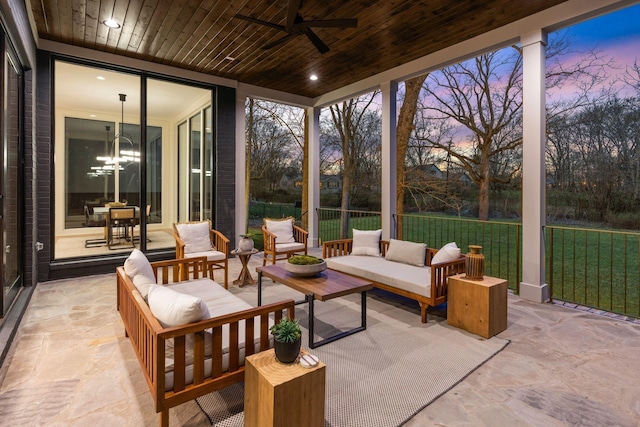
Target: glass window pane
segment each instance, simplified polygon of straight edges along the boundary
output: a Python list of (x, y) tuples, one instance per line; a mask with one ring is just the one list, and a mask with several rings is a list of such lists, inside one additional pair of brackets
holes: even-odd
[(201, 170), (202, 166), (201, 161), (201, 114), (198, 114), (190, 119), (190, 157), (191, 161), (190, 188), (190, 220), (195, 221), (200, 220), (200, 208)]
[(114, 182), (116, 165), (110, 160), (115, 156), (110, 142), (114, 134), (115, 122), (72, 118), (72, 117), (65, 118), (66, 153), (65, 194), (65, 229), (86, 227), (85, 220), (84, 205), (88, 206), (90, 210), (95, 206), (102, 206), (109, 201), (115, 200), (115, 189)]
[(212, 191), (213, 167), (213, 140), (212, 117), (212, 108), (210, 106), (204, 110), (204, 160), (203, 158), (205, 172), (203, 177), (204, 183), (204, 198), (204, 205), (203, 214), (205, 219), (213, 219), (211, 210), (213, 197)]

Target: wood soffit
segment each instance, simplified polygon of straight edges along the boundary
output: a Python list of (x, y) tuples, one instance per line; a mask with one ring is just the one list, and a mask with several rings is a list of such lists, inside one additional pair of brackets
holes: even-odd
[[(116, 54), (232, 79), (244, 83), (313, 98), (398, 66), (559, 4), (566, 0), (484, 0), (462, 1), (440, 0), (351, 0), (345, 1), (323, 0), (304, 0), (299, 11), (304, 20), (358, 18), (358, 28), (312, 28), (331, 51), (320, 55), (306, 36), (299, 36), (268, 50), (261, 48), (286, 34), (276, 29), (235, 18), (237, 13), (284, 26), (287, 13), (287, 0), (117, 0), (41, 0), (30, 2), (39, 38)], [(110, 29), (101, 22), (112, 17), (122, 25), (120, 29)], [(310, 74), (318, 74), (319, 81), (309, 80)]]

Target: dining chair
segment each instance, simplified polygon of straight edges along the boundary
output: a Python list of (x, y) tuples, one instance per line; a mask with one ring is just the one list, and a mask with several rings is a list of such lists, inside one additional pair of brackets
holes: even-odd
[(122, 244), (123, 240), (131, 243), (131, 247), (135, 247), (133, 236), (133, 232), (136, 222), (135, 211), (135, 207), (129, 206), (131, 207), (110, 207), (107, 219), (107, 227), (108, 231), (107, 244), (109, 249), (115, 249), (111, 246), (115, 245), (114, 240), (118, 239), (118, 244)]

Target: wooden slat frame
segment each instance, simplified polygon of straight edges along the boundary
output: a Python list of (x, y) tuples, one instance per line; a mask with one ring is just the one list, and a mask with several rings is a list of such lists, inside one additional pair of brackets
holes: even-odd
[[(254, 322), (259, 321), (258, 335), (260, 351), (270, 348), (269, 319), (281, 320), (286, 310), (288, 316), (293, 318), (295, 314), (295, 304), (293, 299), (250, 309), (173, 328), (163, 328), (152, 314), (148, 306), (124, 271), (123, 266), (116, 269), (117, 276), (117, 308), (122, 318), (126, 333), (136, 354), (155, 403), (155, 409), (160, 415), (160, 425), (168, 425), (168, 409), (175, 406), (210, 392), (244, 380), (244, 361), (240, 349), (238, 333), (240, 329), (240, 322), (245, 324), (245, 343), (254, 343), (256, 338)], [(197, 277), (199, 269), (190, 270), (185, 268), (196, 266), (204, 260), (195, 258), (194, 259), (162, 261), (151, 264), (158, 281), (162, 284), (174, 283), (180, 281), (182, 275), (181, 271), (195, 271)], [(167, 342), (172, 339), (174, 343), (174, 384), (171, 390), (165, 391), (165, 359)], [(193, 360), (193, 380), (191, 384), (186, 384), (187, 338), (190, 334), (194, 338)], [(227, 353), (229, 369), (223, 372), (222, 339), (222, 327), (228, 325), (230, 333), (229, 352)], [(212, 331), (212, 372), (208, 378), (205, 374), (206, 370), (205, 343), (207, 330)], [(247, 355), (255, 353), (255, 345), (244, 345)]]
[[(432, 264), (432, 258), (439, 251), (428, 247), (425, 256), (425, 265), (431, 267), (431, 278), (430, 295), (426, 296), (418, 294), (383, 283), (372, 281), (373, 285), (377, 288), (382, 289), (415, 300), (419, 303), (421, 310), (421, 319), (422, 323), (427, 323), (427, 310), (429, 306), (436, 306), (446, 302), (447, 294), (447, 278), (452, 275), (458, 274), (464, 272), (465, 260), (465, 256), (461, 255), (457, 260), (446, 263)], [(338, 256), (344, 256), (350, 254), (353, 246), (353, 239), (341, 239), (332, 241), (323, 242), (323, 258), (328, 258)], [(381, 240), (380, 245), (381, 254), (384, 258), (389, 245), (389, 241)]]

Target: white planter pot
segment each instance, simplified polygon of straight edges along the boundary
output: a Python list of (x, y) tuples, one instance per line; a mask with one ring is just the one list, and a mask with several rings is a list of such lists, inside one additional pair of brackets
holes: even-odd
[(254, 242), (251, 238), (245, 237), (243, 239), (242, 237), (238, 243), (238, 248), (242, 251), (249, 251), (253, 250), (254, 246)]
[(324, 260), (322, 263), (310, 265), (303, 265), (291, 264), (288, 262), (285, 263), (285, 269), (290, 273), (296, 276), (303, 277), (307, 277), (314, 276), (318, 274), (326, 269), (326, 263)]

